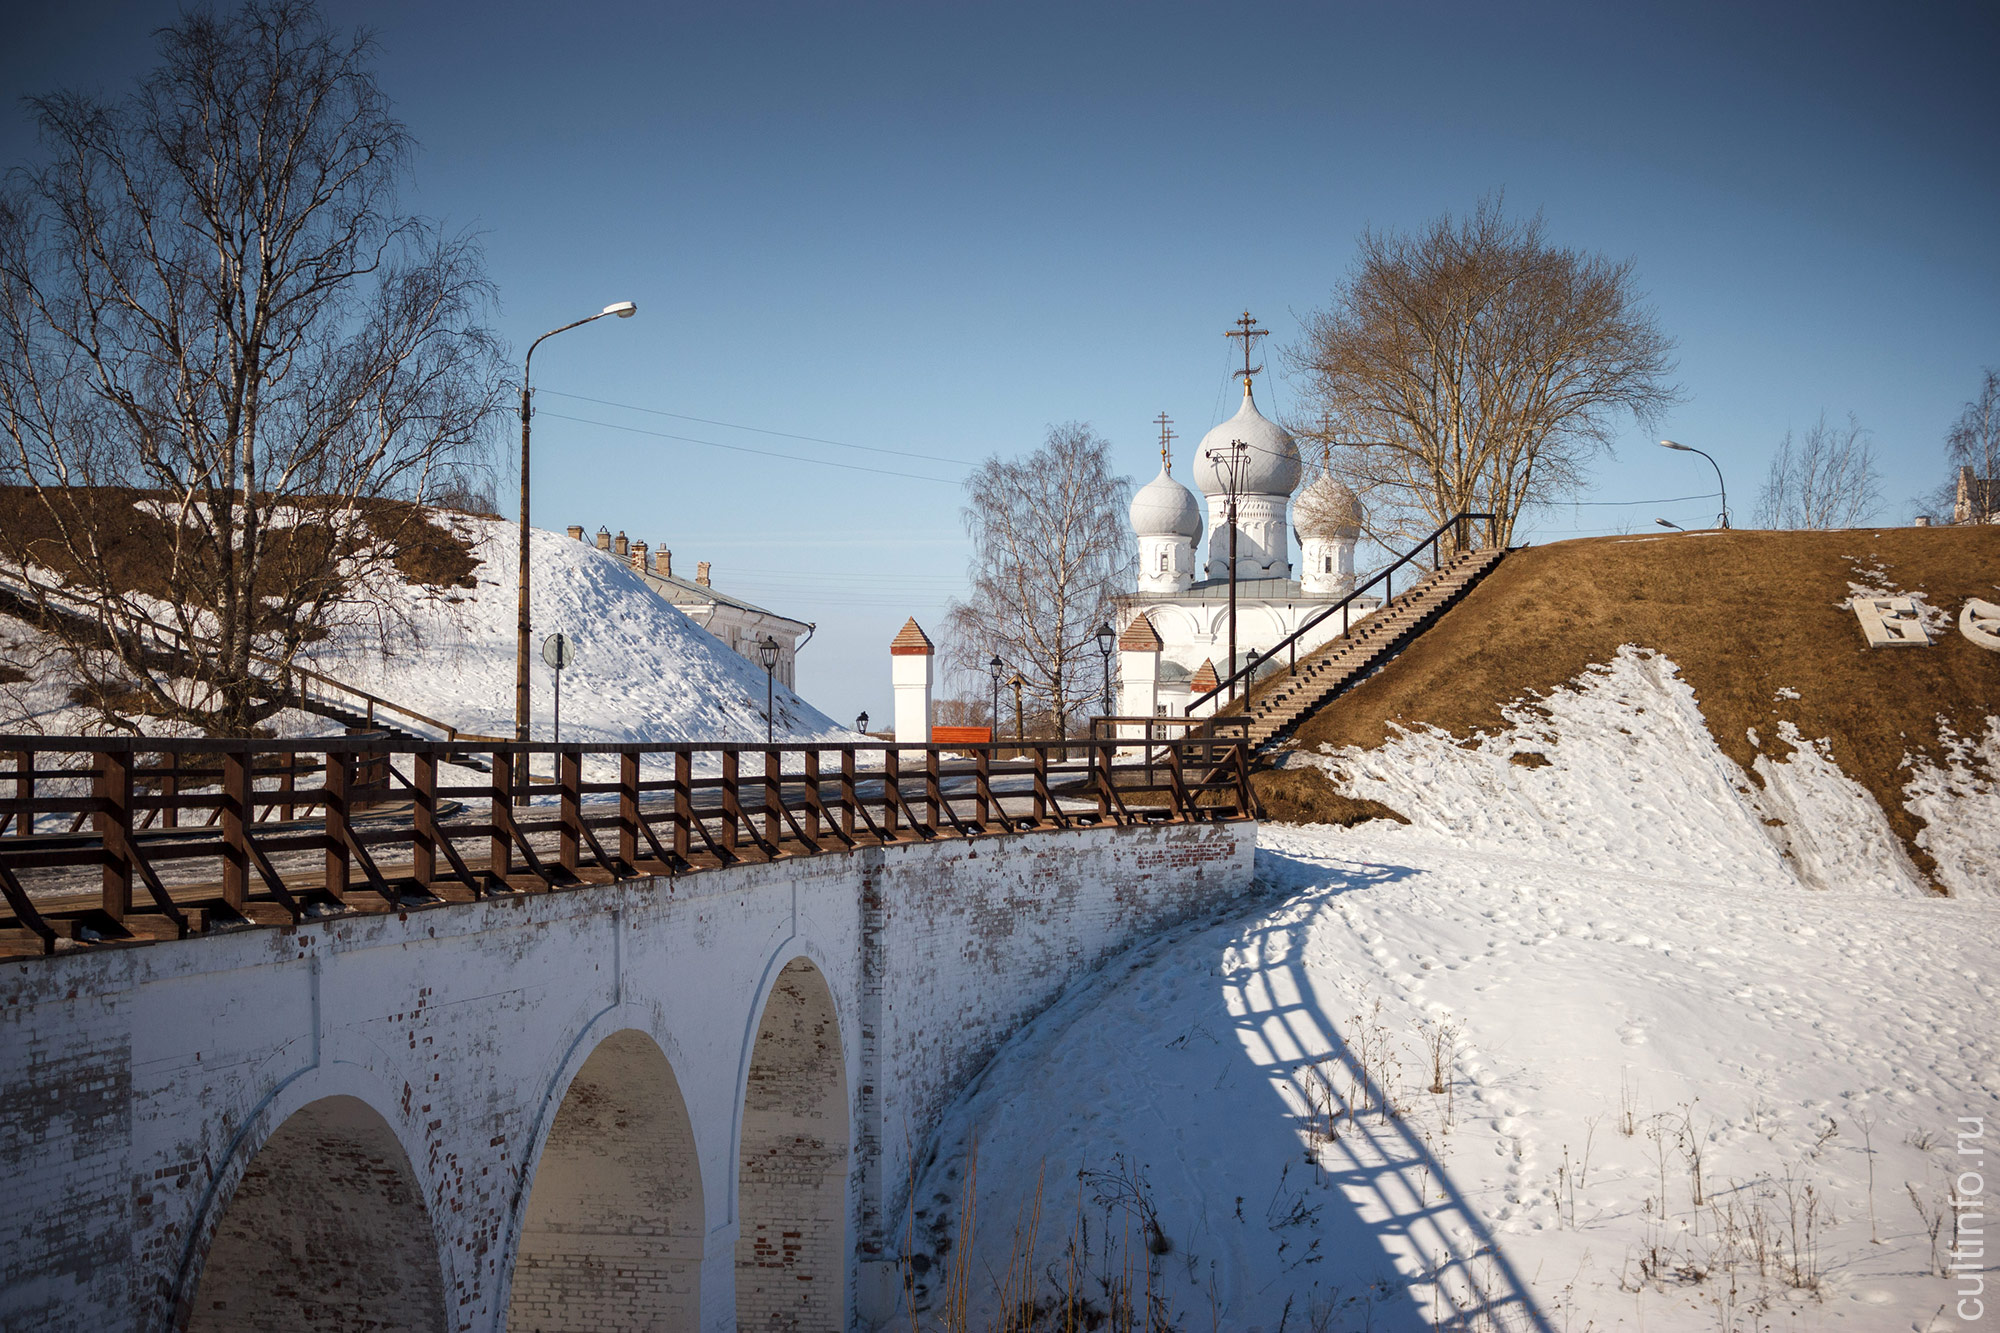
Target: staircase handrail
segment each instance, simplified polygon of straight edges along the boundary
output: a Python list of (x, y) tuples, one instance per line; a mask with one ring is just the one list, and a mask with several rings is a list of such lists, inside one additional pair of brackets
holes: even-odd
[[(1483, 519), (1487, 522), (1489, 549), (1497, 545), (1497, 519), (1491, 512), (1458, 511), (1392, 563), (1384, 567), (1337, 602), (1309, 618), (1261, 657), (1235, 669), (1212, 689), (1190, 701), (1186, 708), (1187, 715), (1193, 716), (1199, 707), (1220, 695), (1240, 679), (1245, 680), (1246, 697), (1250, 675), (1266, 664), (1282, 649), (1289, 650), (1291, 658), (1289, 670), (1296, 670), (1296, 643), (1309, 631), (1365, 594), (1379, 582), (1385, 585), (1384, 606), (1393, 599), (1393, 576), (1396, 570), (1418, 557), (1428, 545), (1435, 565), (1438, 561), (1438, 542), (1451, 529)], [(1470, 550), (1462, 530), (1459, 545), (1461, 551)]]
[[(252, 661), (280, 669), (331, 688), (362, 702), (369, 722), (374, 721), (374, 711), (378, 708), (443, 732), (445, 740), (491, 741), (498, 738), (465, 732), (449, 724), (293, 661), (289, 663), (253, 650), (249, 655)], [(38, 582), (17, 571), (0, 571), (0, 582), (9, 583), (32, 598), (37, 595), (52, 597), (93, 609), (96, 603), (89, 597)], [(128, 617), (173, 640), (185, 650), (187, 636), (180, 628), (160, 622), (141, 612), (133, 611)], [(295, 693), (302, 701), (307, 695), (301, 688)]]

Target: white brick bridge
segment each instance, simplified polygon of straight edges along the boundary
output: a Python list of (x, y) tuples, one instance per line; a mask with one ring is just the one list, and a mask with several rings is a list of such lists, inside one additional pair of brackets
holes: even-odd
[(691, 875), (628, 878), (564, 892), (492, 894), (426, 911), (343, 912), (282, 925), (29, 959), (0, 968), (5, 1192), (0, 1323), (9, 1329), (870, 1329), (899, 1312), (897, 1249), (912, 1161), (947, 1102), (1005, 1037), (1076, 975), (1141, 935), (1243, 893), (1250, 883), (1255, 824), (1184, 819), (847, 847)]

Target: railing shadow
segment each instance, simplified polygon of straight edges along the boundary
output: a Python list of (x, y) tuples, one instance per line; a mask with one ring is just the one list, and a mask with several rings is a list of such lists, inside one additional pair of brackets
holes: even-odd
[(1371, 1033), (1344, 1030), (1317, 998), (1303, 959), (1309, 929), (1326, 906), (1343, 894), (1395, 882), (1418, 872), (1407, 866), (1315, 863), (1259, 849), (1259, 878), (1293, 892), (1287, 907), (1266, 915), (1238, 938), (1222, 971), (1224, 1003), (1245, 1055), (1265, 1074), (1282, 1105), (1302, 1155), (1292, 1159), (1343, 1195), (1349, 1210), (1335, 1229), (1323, 1218), (1316, 1229), (1343, 1244), (1377, 1244), (1411, 1299), (1374, 1307), (1371, 1326), (1390, 1330), (1448, 1328), (1552, 1332), (1552, 1326), (1476, 1209), (1469, 1203), (1412, 1119), (1391, 1109), (1392, 1090), (1383, 1088), (1368, 1064), (1380, 1058), (1366, 1049)]

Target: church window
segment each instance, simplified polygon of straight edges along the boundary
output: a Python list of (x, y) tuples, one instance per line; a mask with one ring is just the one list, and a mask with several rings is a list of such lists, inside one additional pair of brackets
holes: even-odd
[(1333, 557), (1329, 554), (1323, 556), (1323, 573), (1329, 573), (1333, 572)]
[(1159, 558), (1159, 569), (1161, 573), (1170, 572), (1171, 551), (1166, 550), (1161, 550)]

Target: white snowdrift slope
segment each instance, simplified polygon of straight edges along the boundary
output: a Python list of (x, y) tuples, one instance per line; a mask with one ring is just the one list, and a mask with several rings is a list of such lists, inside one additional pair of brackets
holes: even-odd
[[(562, 738), (579, 742), (764, 740), (765, 674), (650, 591), (629, 566), (592, 546), (553, 532), (531, 529), (535, 740), (550, 740), (554, 697), (552, 674), (538, 656), (544, 636), (560, 630), (574, 641), (576, 657), (562, 681)], [(477, 590), (456, 590), (459, 601), (442, 603), (411, 588), (398, 591), (419, 630), (420, 646), (403, 646), (385, 658), (374, 636), (348, 635), (312, 663), (345, 682), (473, 733), (512, 736), (515, 667), (517, 528), (497, 520), (461, 519), (480, 559)], [(776, 733), (780, 739), (845, 738), (847, 731), (779, 684), (776, 694)]]
[(1535, 856), (1693, 880), (1788, 883), (1920, 897), (1927, 892), (1870, 793), (1840, 771), (1817, 747), (1787, 732), (1792, 749), (1782, 763), (1761, 755), (1756, 763), (1765, 788), (1760, 792), (1715, 744), (1692, 692), (1669, 658), (1627, 646), (1609, 663), (1533, 705), (1506, 709), (1510, 730), (1465, 745), (1436, 730), (1410, 731), (1373, 750), (1346, 749), (1297, 759), (1318, 764), (1347, 795), (1377, 799), (1458, 847)]
[[(1019, 1213), (1043, 1180), (1042, 1269), (1072, 1231), (1081, 1170), (1140, 1173), (1168, 1246), (1152, 1279), (1180, 1327), (1418, 1330), (1431, 1327), (1916, 1329), (1954, 1296), (1955, 1282), (1929, 1274), (1930, 1244), (1905, 1185), (1936, 1210), (1960, 1169), (1959, 1132), (2000, 1133), (2000, 1043), (1995, 1036), (2000, 906), (1987, 899), (1913, 901), (1809, 890), (1782, 882), (1695, 883), (1447, 848), (1422, 831), (1373, 823), (1352, 831), (1267, 827), (1259, 872), (1279, 896), (1250, 919), (1199, 928), (1121, 959), (1018, 1036), (947, 1120), (940, 1154), (917, 1186), (917, 1235), (958, 1222), (967, 1143), (977, 1134), (978, 1226), (971, 1267), (975, 1302), (991, 1314)], [(1095, 1244), (1142, 1228), (1094, 1202), (1117, 1192), (1096, 1175), (1080, 1187)], [(1456, 1027), (1444, 1094), (1434, 1094), (1419, 1021)], [(1354, 1071), (1363, 1065), (1401, 1115), (1373, 1113)], [(1343, 1104), (1360, 1109), (1330, 1141), (1311, 1132)], [(1700, 1147), (1703, 1203), (1694, 1203), (1691, 1149)]]
[[(999, 1289), (1070, 1281), (1072, 1237), (1089, 1241), (1075, 1282), (1102, 1305), (1105, 1278), (1151, 1288), (1173, 1328), (1230, 1329), (1920, 1329), (1961, 1327), (1950, 1254), (1953, 1181), (1967, 1227), (1982, 1225), (1989, 1137), (2000, 1132), (2000, 902), (1989, 894), (1925, 897), (1867, 796), (1806, 742), (1783, 764), (1760, 759), (1760, 793), (1714, 749), (1687, 688), (1666, 660), (1632, 651), (1472, 746), (1416, 732), (1369, 753), (1319, 756), (1331, 770), (1414, 820), (1341, 829), (1265, 826), (1258, 873), (1273, 895), (1249, 915), (1195, 926), (1116, 960), (1016, 1037), (948, 1115), (914, 1193), (909, 1235), (925, 1260), (917, 1300), (940, 1312), (963, 1281), (982, 1327), (998, 1327)], [(1043, 1207), (1033, 1267), (1011, 1262), (1039, 1183)], [(966, 1248), (962, 1186), (977, 1170), (971, 1246)], [(1954, 835), (1990, 848), (2000, 829)], [(1927, 1218), (1945, 1218), (1934, 1251)]]

